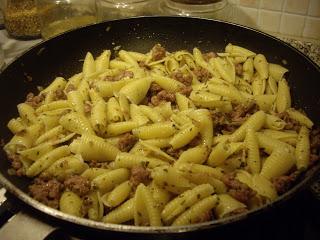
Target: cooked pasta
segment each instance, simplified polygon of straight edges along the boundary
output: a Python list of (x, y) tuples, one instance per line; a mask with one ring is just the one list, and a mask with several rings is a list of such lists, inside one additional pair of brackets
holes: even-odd
[[(37, 200), (68, 214), (106, 223), (123, 224), (133, 224), (137, 226), (178, 226), (192, 224), (230, 216), (248, 211), (274, 200), (285, 191), (287, 186), (292, 185), (297, 176), (312, 165), (315, 154), (319, 154), (319, 149), (313, 149), (312, 139), (315, 135), (312, 129), (314, 124), (303, 111), (292, 108), (289, 79), (285, 81), (287, 68), (271, 62), (264, 55), (230, 43), (219, 53), (210, 52), (206, 53), (197, 48), (190, 52), (183, 50), (169, 53), (158, 43), (149, 52), (143, 53), (121, 50), (113, 57), (111, 50), (104, 50), (96, 59), (90, 52), (86, 54), (81, 72), (69, 78), (58, 77), (36, 96), (32, 94), (28, 96), (26, 101), (17, 105), (18, 114), (6, 124), (13, 136), (3, 148), (12, 162), (11, 173), (35, 179), (30, 186), (30, 194)], [(53, 186), (55, 195), (48, 191)]]

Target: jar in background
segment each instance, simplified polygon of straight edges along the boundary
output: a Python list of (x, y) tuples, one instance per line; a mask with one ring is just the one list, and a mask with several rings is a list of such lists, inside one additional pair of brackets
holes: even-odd
[(214, 19), (225, 20), (229, 21), (233, 19), (234, 11), (233, 6), (229, 5), (227, 0), (163, 0), (159, 2), (157, 7), (160, 14), (163, 15), (169, 15), (188, 16), (201, 17)]
[(4, 25), (9, 35), (15, 38), (28, 39), (32, 38), (36, 38), (40, 36), (40, 28), (39, 13), (37, 10), (36, 4), (34, 0), (7, 0), (4, 5), (3, 9)]
[(66, 31), (87, 25), (92, 24), (97, 22), (97, 8), (95, 0), (38, 0), (37, 3), (38, 10), (42, 12), (41, 17), (41, 34), (44, 39), (47, 39)]
[(142, 16), (149, 15), (149, 7), (151, 7), (151, 3), (159, 0), (98, 0), (97, 5), (98, 7), (99, 17), (102, 21), (105, 20), (118, 19), (137, 16)]

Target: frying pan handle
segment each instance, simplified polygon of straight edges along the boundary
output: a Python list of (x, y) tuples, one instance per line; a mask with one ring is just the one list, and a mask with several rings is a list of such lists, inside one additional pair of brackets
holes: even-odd
[(55, 228), (30, 216), (22, 211), (20, 211), (11, 218), (5, 225), (1, 227), (0, 232), (1, 240), (42, 240), (46, 238), (49, 234), (55, 230)]

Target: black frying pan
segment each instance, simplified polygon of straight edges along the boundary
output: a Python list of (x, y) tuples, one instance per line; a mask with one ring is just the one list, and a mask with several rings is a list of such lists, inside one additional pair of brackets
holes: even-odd
[[(144, 17), (138, 18), (119, 20), (97, 24), (66, 33), (36, 46), (20, 57), (3, 71), (0, 76), (1, 105), (1, 137), (7, 142), (11, 135), (5, 125), (12, 117), (17, 115), (16, 105), (24, 100), (27, 93), (31, 91), (36, 91), (37, 86), (47, 84), (57, 76), (69, 77), (81, 70), (82, 64), (80, 60), (84, 58), (87, 51), (91, 51), (96, 57), (104, 49), (112, 49), (117, 46), (127, 50), (146, 52), (156, 43), (160, 43), (169, 51), (174, 51), (180, 49), (192, 50), (193, 47), (198, 47), (204, 51), (222, 51), (228, 42), (248, 48), (258, 53), (264, 53), (269, 61), (275, 63), (287, 63), (286, 67), (290, 69), (289, 82), (295, 107), (304, 109), (315, 123), (319, 123), (320, 117), (320, 100), (319, 96), (320, 82), (320, 70), (311, 60), (293, 48), (281, 41), (264, 33), (236, 25), (218, 21), (176, 17)], [(174, 235), (199, 230), (206, 230), (232, 223), (256, 214), (264, 214), (265, 210), (272, 208), (276, 204), (286, 201), (307, 185), (320, 167), (320, 163), (308, 170), (299, 183), (273, 203), (245, 214), (210, 222), (184, 227), (141, 227), (107, 224), (100, 223), (67, 215), (47, 207), (30, 198), (27, 194), (27, 186), (31, 180), (8, 175), (9, 164), (3, 151), (1, 151), (0, 172), (0, 179), (7, 189), (30, 206), (65, 222), (70, 222), (78, 226), (84, 226), (88, 229), (96, 229), (103, 232), (109, 231), (121, 233), (125, 232), (134, 233), (148, 233), (154, 236)]]

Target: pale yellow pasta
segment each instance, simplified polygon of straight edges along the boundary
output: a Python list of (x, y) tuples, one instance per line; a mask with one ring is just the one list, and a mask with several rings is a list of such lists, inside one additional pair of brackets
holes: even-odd
[(67, 100), (59, 100), (46, 104), (42, 105), (36, 109), (36, 113), (38, 113), (50, 111), (61, 109), (65, 110), (66, 109), (70, 109), (71, 107), (71, 106)]
[(193, 163), (202, 164), (206, 161), (209, 151), (207, 147), (205, 146), (196, 146), (196, 147), (188, 149), (181, 154), (175, 164), (184, 163)]
[(260, 110), (250, 116), (236, 131), (232, 133), (229, 139), (234, 142), (241, 141), (245, 138), (246, 131), (248, 127), (250, 127), (256, 131), (260, 130), (261, 128), (264, 124), (265, 123), (266, 115), (263, 111)]
[(158, 186), (153, 180), (149, 186), (149, 188), (152, 194), (152, 196), (155, 202), (155, 205), (161, 212), (165, 206), (170, 200), (172, 196), (172, 194), (166, 190), (159, 186)]
[(287, 71), (289, 70), (284, 67), (278, 64), (269, 63), (268, 66), (270, 76), (277, 81), (277, 82), (281, 80), (286, 72), (289, 72)]
[(124, 95), (129, 99), (131, 103), (138, 104), (143, 100), (147, 93), (149, 89), (151, 83), (149, 79), (147, 78), (142, 78), (133, 81), (125, 85), (119, 92), (120, 93)]
[(155, 83), (156, 83), (162, 88), (170, 92), (174, 92), (174, 93), (179, 91), (179, 90), (185, 86), (184, 84), (174, 79), (167, 77), (156, 74), (152, 74), (152, 78)]
[(124, 94), (120, 93), (118, 93), (118, 99), (120, 107), (120, 109), (124, 116), (124, 118), (127, 122), (130, 118), (130, 103), (128, 99)]
[(164, 121), (165, 120), (163, 116), (157, 111), (153, 108), (152, 108), (149, 106), (144, 105), (140, 105), (139, 107), (142, 113), (151, 120), (151, 121), (155, 123)]
[(96, 191), (92, 191), (88, 196), (88, 200), (90, 203), (90, 205), (88, 209), (88, 218), (95, 221), (101, 221), (102, 218), (104, 213), (104, 209), (102, 204), (100, 200), (100, 196), (98, 192)]
[(93, 104), (91, 111), (91, 117), (90, 119), (92, 127), (95, 131), (96, 132), (102, 135), (105, 133), (107, 124), (106, 102), (102, 99)]
[[(87, 79), (83, 79), (80, 83), (76, 91), (79, 92), (82, 98), (82, 99), (84, 102), (89, 100), (89, 89), (90, 87)], [(67, 95), (68, 97), (68, 92)]]
[(36, 161), (27, 169), (26, 174), (29, 177), (33, 177), (39, 174), (43, 171), (49, 167), (55, 162), (59, 159), (66, 156), (70, 155), (71, 152), (70, 151), (68, 146), (64, 145), (56, 148), (49, 152), (43, 155)]
[(40, 158), (40, 157), (46, 153), (47, 153), (53, 150), (54, 147), (49, 143), (43, 143), (31, 148), (26, 149), (21, 151), (18, 151), (19, 154), (24, 157), (31, 160), (35, 161)]
[(244, 62), (243, 67), (243, 79), (246, 81), (251, 82), (253, 77), (254, 71), (253, 58), (249, 58)]
[(226, 53), (229, 53), (234, 56), (239, 56), (252, 57), (256, 55), (255, 53), (246, 48), (229, 43), (226, 47), (225, 50)]
[(38, 145), (39, 144), (54, 138), (58, 138), (58, 136), (62, 134), (64, 131), (63, 127), (60, 125), (56, 127), (51, 129), (48, 131), (39, 136), (36, 140), (34, 144)]
[(210, 112), (206, 109), (199, 109), (194, 111), (193, 110), (190, 114), (190, 117), (194, 120), (196, 125), (199, 129), (199, 130), (201, 137), (201, 144), (210, 147), (212, 146), (213, 131), (213, 123), (212, 118)]
[(171, 156), (164, 151), (160, 148), (149, 143), (145, 141), (140, 141), (141, 145), (149, 152), (149, 155), (153, 156), (160, 159), (171, 163), (175, 162), (176, 159)]
[(107, 81), (99, 81), (96, 83), (95, 84), (95, 89), (100, 96), (103, 97), (111, 97), (115, 94), (114, 93), (120, 92), (118, 91), (127, 84), (135, 80), (131, 79), (132, 78), (126, 78), (121, 80), (113, 82)]
[(273, 105), (276, 99), (276, 95), (269, 94), (266, 94), (262, 95), (255, 95), (254, 98), (256, 103), (259, 107), (259, 109), (268, 112), (266, 111), (271, 111), (273, 107)]
[(254, 58), (253, 63), (255, 68), (259, 75), (262, 79), (267, 79), (269, 75), (269, 70), (268, 63), (264, 55), (262, 54), (257, 54)]
[(200, 175), (209, 177), (219, 179), (223, 176), (223, 169), (218, 167), (212, 167), (200, 164), (192, 163), (178, 163), (180, 164), (176, 164), (173, 166), (183, 174), (183, 176), (184, 176), (188, 178), (188, 175), (196, 175), (200, 176)]
[(254, 174), (252, 178), (252, 186), (255, 191), (260, 195), (266, 197), (271, 200), (275, 200), (278, 196), (277, 192), (274, 186), (271, 181), (261, 175), (255, 174)]
[(7, 126), (9, 129), (13, 134), (17, 134), (19, 132), (23, 131), (26, 127), (23, 123), (21, 119), (22, 118), (13, 118), (8, 122)]
[(128, 180), (130, 175), (129, 170), (124, 168), (120, 168), (118, 169), (112, 170), (108, 172), (102, 174), (93, 179), (91, 183), (93, 188), (99, 190), (101, 194), (103, 194), (112, 190), (113, 189), (118, 185)]
[(295, 162), (294, 156), (283, 149), (279, 148), (278, 148), (272, 152), (271, 155), (266, 158), (262, 166), (261, 173), (261, 175), (268, 179), (270, 179), (284, 175), (294, 166)]
[(161, 167), (157, 167), (152, 170), (151, 175), (152, 179), (154, 180), (156, 184), (162, 187), (168, 191), (174, 193), (179, 194), (195, 186), (195, 184), (191, 183), (189, 180), (182, 176), (178, 170), (173, 167), (169, 166), (159, 166)]
[(124, 119), (124, 117), (120, 107), (120, 105), (116, 98), (114, 97), (113, 97), (109, 99), (106, 104), (106, 117), (108, 122), (110, 123), (123, 121)]
[(233, 86), (228, 86), (220, 84), (209, 84), (208, 87), (209, 91), (217, 95), (229, 98), (232, 101), (239, 103), (244, 103), (245, 101), (245, 99), (239, 91), (238, 89)]
[(110, 171), (110, 169), (102, 168), (89, 168), (85, 170), (81, 175), (83, 177), (84, 177), (90, 181), (91, 181), (98, 176), (108, 172)]
[(59, 179), (57, 180), (63, 181), (68, 177), (75, 175), (79, 175), (87, 169), (88, 169), (88, 165), (84, 162), (81, 156), (82, 155), (75, 155), (73, 156), (69, 156), (61, 158), (55, 162), (48, 168), (43, 173), (47, 176), (53, 177)]
[(35, 110), (29, 105), (25, 103), (20, 103), (22, 104), (18, 104), (17, 107), (20, 117), (25, 123), (29, 125), (37, 122), (37, 118), (35, 114)]
[(215, 196), (210, 196), (203, 199), (193, 205), (187, 210), (180, 215), (172, 224), (172, 226), (179, 226), (197, 223), (204, 221), (202, 219), (203, 215), (210, 211), (217, 205), (219, 200), (216, 194)]
[(170, 145), (169, 141), (170, 143), (171, 138), (154, 138), (156, 139), (152, 139), (144, 140), (144, 142), (150, 145), (161, 148), (165, 148), (170, 146)]
[(191, 124), (192, 125), (186, 126), (174, 135), (170, 141), (170, 144), (174, 150), (175, 149), (180, 148), (186, 145), (194, 138), (198, 135), (199, 131), (199, 130), (195, 125)]
[(278, 90), (278, 86), (276, 80), (270, 75), (267, 81), (267, 87), (266, 89), (267, 93), (273, 94), (277, 94)]
[(65, 87), (64, 91), (66, 94), (66, 89), (75, 88), (77, 88), (80, 82), (82, 81), (83, 77), (83, 73), (81, 72), (79, 73), (78, 73), (70, 77), (67, 82)]
[(84, 60), (82, 71), (84, 78), (88, 77), (96, 71), (96, 68), (95, 61), (91, 53), (89, 52), (87, 52), (87, 53)]
[(113, 168), (131, 168), (138, 165), (143, 166), (145, 166), (149, 168), (153, 168), (164, 165), (168, 165), (168, 163), (159, 159), (149, 157), (145, 157), (137, 154), (132, 153), (120, 152), (122, 153), (118, 153), (113, 165)]
[(139, 184), (138, 189), (141, 188), (141, 194), (143, 198), (144, 203), (148, 217), (148, 221), (150, 226), (162, 226), (161, 218), (159, 209), (156, 207), (156, 203), (152, 195), (152, 194), (148, 188), (142, 184)]
[(259, 149), (258, 140), (254, 130), (253, 129), (249, 127), (247, 130), (245, 141), (246, 146), (248, 150), (247, 164), (249, 168), (251, 173), (259, 173), (261, 168), (261, 162)]
[(225, 58), (213, 58), (213, 64), (215, 68), (223, 79), (231, 83), (235, 83), (235, 67), (232, 61), (227, 57)]
[(45, 113), (38, 116), (39, 121), (40, 121), (44, 124), (45, 128), (45, 131), (47, 131), (59, 125), (59, 119), (60, 119), (62, 114), (50, 115), (46, 113)]
[(123, 202), (128, 198), (131, 191), (131, 186), (129, 182), (130, 181), (126, 181), (117, 186), (109, 193), (105, 202), (106, 206), (111, 207), (115, 207), (119, 205)]
[(80, 134), (94, 134), (94, 132), (89, 121), (84, 115), (75, 112), (71, 112), (65, 115), (60, 118), (59, 122), (63, 127), (69, 131), (74, 132)]
[(214, 209), (214, 211), (216, 215), (218, 218), (222, 218), (226, 216), (236, 210), (246, 208), (246, 205), (238, 201), (229, 195), (227, 194), (218, 194), (219, 201), (217, 206)]
[(302, 126), (300, 129), (296, 146), (295, 152), (297, 168), (300, 169), (307, 169), (308, 165), (309, 167), (310, 157), (310, 148), (309, 131), (307, 127), (306, 126)]
[(129, 132), (133, 129), (139, 126), (140, 125), (136, 122), (132, 121), (123, 121), (125, 122), (121, 122), (111, 123), (107, 125), (106, 131), (108, 136), (116, 136), (124, 133)]
[(40, 92), (42, 94), (48, 94), (50, 92), (54, 92), (58, 90), (63, 90), (66, 84), (67, 83), (65, 79), (61, 77), (56, 77), (51, 84)]
[(106, 223), (112, 223), (117, 224), (124, 223), (134, 218), (134, 210), (135, 202), (134, 198), (131, 198), (121, 205), (107, 214), (107, 215), (103, 217), (102, 221)]
[(171, 107), (171, 102), (162, 102), (164, 103), (160, 103), (158, 106), (154, 107), (154, 110), (158, 111), (163, 118), (165, 119), (169, 119), (173, 113), (172, 106)]
[(197, 65), (207, 70), (212, 74), (215, 75), (212, 73), (214, 73), (213, 69), (209, 66), (209, 64), (205, 61), (201, 52), (198, 48), (193, 48), (193, 57), (196, 64)]
[(144, 125), (149, 122), (149, 119), (145, 116), (140, 108), (135, 104), (130, 104), (130, 116), (132, 120), (140, 125)]
[(285, 128), (286, 124), (286, 122), (279, 117), (275, 115), (270, 114), (266, 114), (266, 118), (265, 120), (264, 127), (267, 128), (274, 130), (281, 130)]
[(286, 111), (291, 119), (292, 119), (309, 128), (312, 128), (313, 124), (314, 125), (312, 121), (304, 114), (299, 111), (296, 110), (292, 108), (290, 108), (286, 110)]
[(143, 188), (143, 184), (139, 184), (135, 192), (134, 199), (134, 225), (139, 226), (144, 226), (149, 225), (149, 218), (147, 210), (145, 204), (145, 197), (143, 191), (142, 193)]
[(284, 142), (272, 137), (269, 135), (258, 132), (257, 135), (260, 147), (263, 148), (266, 153), (270, 154), (275, 150), (279, 148), (288, 153), (293, 154), (294, 154), (294, 147)]
[(164, 62), (165, 67), (167, 72), (170, 73), (171, 73), (179, 69), (180, 66), (178, 61), (172, 57), (168, 57)]
[(280, 113), (285, 111), (291, 107), (291, 99), (290, 90), (287, 82), (285, 79), (281, 79), (278, 83), (278, 91), (276, 101), (276, 106), (277, 112), (279, 112)]
[(81, 210), (82, 210), (83, 201), (78, 195), (71, 191), (64, 191), (61, 196), (59, 203), (59, 208), (62, 212), (75, 216), (80, 217), (83, 215)]
[(282, 141), (291, 145), (295, 146), (297, 142), (298, 135), (295, 131), (289, 130), (281, 131), (269, 129), (266, 129), (261, 132), (268, 136), (269, 136), (272, 138), (274, 138)]
[(190, 190), (188, 190), (175, 198), (172, 200), (166, 205), (161, 213), (162, 218), (165, 223), (169, 223), (171, 222), (185, 210), (185, 209), (190, 207), (201, 200), (209, 196), (214, 193), (214, 190), (212, 186), (208, 184), (203, 184), (198, 186), (197, 186)]
[(81, 154), (85, 161), (97, 161), (99, 162), (110, 161), (116, 160), (115, 159), (117, 155), (120, 151), (114, 146), (109, 143), (105, 142), (103, 138), (93, 135), (87, 134), (83, 134), (82, 136), (74, 140), (70, 145), (70, 149), (73, 153), (80, 154)]
[(84, 100), (82, 94), (78, 91), (72, 91), (68, 93), (67, 96), (69, 103), (74, 110), (78, 113), (83, 115), (85, 114), (84, 109)]
[(129, 64), (133, 67), (137, 67), (135, 68), (139, 67), (138, 63), (128, 52), (124, 50), (120, 50), (118, 54), (119, 58), (125, 62)]
[(175, 95), (177, 104), (180, 111), (182, 111), (186, 110), (190, 108), (195, 108), (195, 107), (191, 101), (185, 96), (180, 93), (176, 93)]
[(175, 127), (174, 127), (173, 123), (169, 122), (164, 122), (162, 123), (156, 123), (139, 127), (132, 130), (133, 135), (141, 139), (145, 139), (164, 138), (169, 137), (173, 135), (176, 131)]
[(101, 72), (109, 68), (109, 64), (110, 60), (111, 52), (110, 50), (105, 50), (100, 54), (101, 55), (97, 57), (95, 61), (95, 68), (97, 72)]
[(266, 79), (263, 78), (258, 75), (254, 77), (253, 76), (252, 87), (252, 91), (254, 96), (259, 95), (263, 95), (265, 93), (266, 87)]

